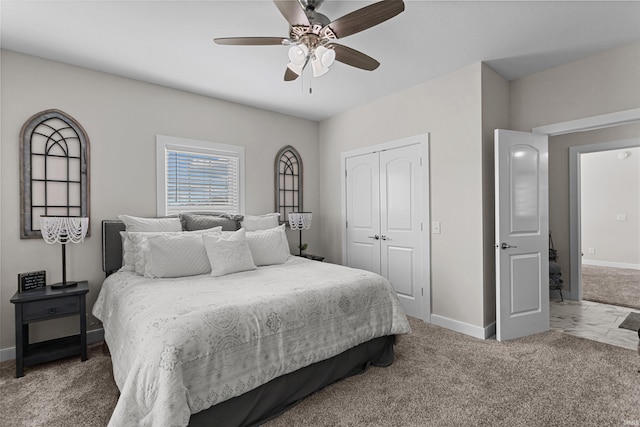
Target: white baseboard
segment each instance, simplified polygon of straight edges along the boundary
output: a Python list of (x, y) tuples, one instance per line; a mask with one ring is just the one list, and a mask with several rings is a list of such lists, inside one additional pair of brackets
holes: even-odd
[(623, 263), (615, 262), (604, 261), (592, 260), (587, 260), (583, 259), (581, 264), (588, 265), (606, 267), (626, 269), (640, 270), (640, 264)]
[[(87, 341), (88, 345), (105, 340), (104, 339), (104, 331), (101, 327), (100, 329), (94, 329), (87, 332)], [(2, 362), (15, 359), (15, 347), (12, 347), (4, 349), (0, 349), (0, 362)]]
[(469, 324), (437, 315), (433, 314), (431, 316), (431, 323), (445, 328), (481, 339), (486, 339), (496, 334), (496, 326), (495, 322), (485, 327), (481, 327)]

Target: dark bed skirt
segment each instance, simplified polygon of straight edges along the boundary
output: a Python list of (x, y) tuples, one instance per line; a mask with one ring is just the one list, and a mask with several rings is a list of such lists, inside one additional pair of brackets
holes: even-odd
[(226, 426), (249, 426), (258, 425), (286, 411), (311, 394), (341, 379), (364, 372), (369, 365), (386, 367), (393, 364), (395, 336), (385, 336), (366, 342), (329, 359), (315, 363), (304, 368), (274, 379), (267, 383), (244, 394), (221, 403), (191, 416), (189, 426), (193, 427)]

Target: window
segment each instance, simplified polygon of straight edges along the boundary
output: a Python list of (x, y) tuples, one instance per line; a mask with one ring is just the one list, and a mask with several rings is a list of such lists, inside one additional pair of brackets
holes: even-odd
[(280, 213), (280, 222), (287, 222), (289, 212), (302, 212), (302, 181), (303, 175), (301, 158), (298, 152), (291, 146), (289, 145), (282, 148), (277, 154), (275, 160), (275, 186), (276, 190), (275, 195), (276, 212)]
[(31, 117), (24, 125), (21, 132), (21, 203), (22, 207), (21, 222), (21, 238), (41, 238), (40, 225), (40, 215), (89, 217), (89, 139), (81, 125), (70, 116), (59, 110), (45, 110)]
[(157, 156), (158, 198), (157, 215), (163, 216), (186, 211), (211, 211), (235, 214), (244, 212), (244, 147), (158, 135), (156, 139)]

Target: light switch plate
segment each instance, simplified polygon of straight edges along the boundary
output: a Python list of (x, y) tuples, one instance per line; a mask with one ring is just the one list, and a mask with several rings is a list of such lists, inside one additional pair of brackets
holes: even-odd
[(432, 234), (440, 234), (441, 232), (441, 223), (438, 221), (433, 221), (432, 224)]

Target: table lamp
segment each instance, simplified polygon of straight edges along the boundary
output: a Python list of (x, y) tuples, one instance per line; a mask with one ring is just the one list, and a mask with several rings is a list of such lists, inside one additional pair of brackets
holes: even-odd
[(66, 277), (66, 245), (69, 243), (79, 243), (83, 241), (87, 233), (88, 229), (89, 218), (85, 217), (55, 216), (40, 216), (41, 234), (46, 243), (50, 244), (59, 243), (62, 245), (62, 282), (51, 285), (52, 288), (63, 288), (76, 286), (78, 282), (67, 282)]
[(293, 212), (288, 214), (289, 220), (290, 225), (292, 230), (300, 230), (300, 242), (299, 247), (300, 251), (300, 255), (302, 255), (302, 229), (310, 229), (312, 220), (312, 212)]

